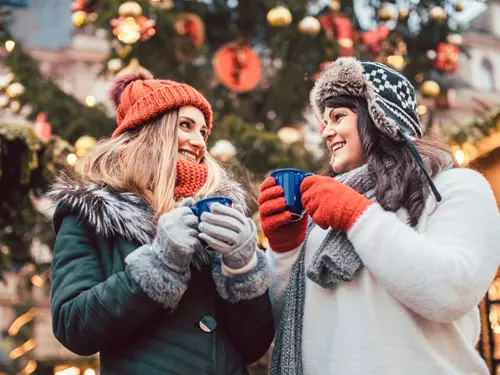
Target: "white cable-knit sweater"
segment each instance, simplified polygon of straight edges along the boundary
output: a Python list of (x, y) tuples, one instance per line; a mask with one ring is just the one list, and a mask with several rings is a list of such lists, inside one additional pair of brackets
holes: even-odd
[[(335, 290), (324, 289), (307, 278), (303, 332), (303, 355), (304, 375), (486, 375), (489, 371), (474, 347), (480, 334), (480, 321), (477, 305), (485, 294), (496, 272), (500, 259), (500, 217), (490, 185), (479, 173), (466, 169), (454, 169), (441, 173), (434, 181), (444, 200), (437, 205), (433, 195), (428, 198), (425, 210), (415, 230), (405, 223), (405, 212), (392, 213), (384, 211), (377, 203), (370, 206), (349, 231), (348, 237), (364, 263), (364, 267), (352, 282), (339, 284)], [(298, 255), (298, 249), (285, 253), (267, 252), (272, 268), (271, 296), (278, 324), (285, 290), (292, 267)], [(316, 226), (310, 235), (306, 246), (305, 263), (307, 267), (327, 232)]]

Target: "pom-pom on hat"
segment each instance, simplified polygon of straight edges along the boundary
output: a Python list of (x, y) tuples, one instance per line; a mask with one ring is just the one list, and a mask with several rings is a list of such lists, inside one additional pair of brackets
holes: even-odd
[(114, 83), (110, 91), (110, 98), (116, 110), (117, 120), (117, 127), (113, 133), (112, 138), (116, 137), (124, 132), (138, 127), (168, 111), (184, 106), (193, 106), (199, 109), (204, 115), (207, 127), (207, 137), (211, 130), (213, 113), (210, 105), (204, 96), (198, 91), (189, 85), (169, 80), (164, 80), (154, 79), (150, 73), (142, 72), (135, 72), (126, 74), (117, 78)]

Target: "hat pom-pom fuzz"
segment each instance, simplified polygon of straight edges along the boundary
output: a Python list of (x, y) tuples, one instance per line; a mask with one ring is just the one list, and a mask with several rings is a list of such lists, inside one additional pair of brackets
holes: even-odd
[(131, 83), (138, 80), (146, 80), (153, 79), (153, 76), (148, 72), (134, 72), (132, 73), (125, 74), (119, 77), (114, 81), (113, 85), (110, 90), (110, 99), (116, 109), (118, 107), (121, 101), (121, 96), (126, 87)]

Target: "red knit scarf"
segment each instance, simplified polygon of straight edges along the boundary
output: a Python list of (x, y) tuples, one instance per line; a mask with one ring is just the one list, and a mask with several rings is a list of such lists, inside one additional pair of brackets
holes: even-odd
[(207, 180), (208, 172), (207, 166), (203, 164), (199, 164), (185, 159), (179, 159), (177, 162), (176, 186), (174, 190), (174, 194), (175, 198), (193, 197), (203, 186)]

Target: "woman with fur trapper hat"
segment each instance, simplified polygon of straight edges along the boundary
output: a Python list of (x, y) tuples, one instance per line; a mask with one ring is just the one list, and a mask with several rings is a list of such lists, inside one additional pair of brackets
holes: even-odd
[[(206, 99), (191, 86), (167, 80), (156, 80), (147, 74), (132, 73), (117, 79), (110, 94), (117, 111), (117, 127), (111, 138), (102, 141), (78, 164), (76, 181), (58, 182), (47, 195), (58, 203), (54, 216), (54, 225), (57, 235), (51, 271), (51, 303), (54, 334), (65, 347), (80, 355), (100, 354), (101, 375), (121, 374), (186, 374), (247, 374), (245, 366), (259, 359), (268, 349), (274, 334), (272, 311), (268, 295), (268, 265), (262, 251), (256, 251), (256, 231), (253, 222), (244, 215), (245, 193), (206, 151), (206, 141), (212, 127), (212, 110)], [(215, 203), (198, 221), (190, 207), (197, 199), (214, 195), (228, 196), (236, 203), (234, 208)], [(202, 244), (211, 246), (208, 251)]]
[(276, 320), (279, 325), (271, 366), (271, 374), (341, 375), (352, 374), (389, 375), (488, 374), (488, 369), (475, 348), (480, 333), (480, 321), (477, 306), (489, 287), (499, 263), (500, 217), (491, 188), (483, 176), (475, 171), (456, 167), (446, 147), (422, 134), (414, 89), (405, 77), (381, 64), (357, 61), (353, 58), (339, 58), (321, 73), (310, 95), (312, 105), (318, 118), (325, 126), (322, 134), (330, 153), (329, 168), (322, 174), (304, 178), (301, 185), (302, 201), (306, 214), (300, 221), (291, 221), (283, 197), (283, 191), (271, 177), (263, 182), (259, 198), (261, 223), (270, 244), (269, 256), (272, 272), (270, 291)]

